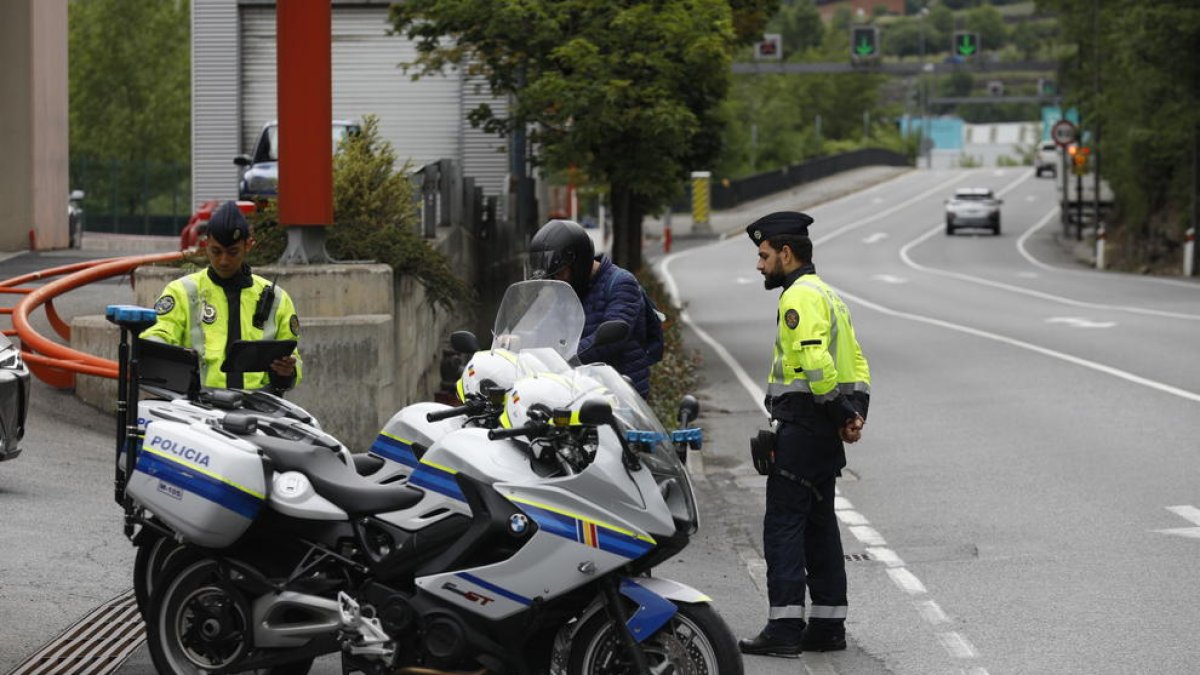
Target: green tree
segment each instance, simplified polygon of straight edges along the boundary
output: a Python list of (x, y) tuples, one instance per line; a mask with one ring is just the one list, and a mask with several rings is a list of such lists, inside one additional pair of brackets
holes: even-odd
[(966, 30), (977, 33), (984, 49), (991, 50), (997, 50), (1008, 44), (1008, 30), (1000, 13), (996, 8), (990, 5), (984, 5), (966, 11), (965, 22)]
[(190, 161), (190, 16), (188, 0), (158, 1), (98, 0), (72, 0), (69, 5), (69, 51), (70, 139), (71, 153), (105, 159)]
[(73, 187), (85, 188), (91, 205), (109, 199), (107, 209), (123, 214), (168, 213), (190, 202), (186, 168), (190, 163), (190, 14), (188, 1), (72, 0), (68, 6), (69, 36), (69, 138)]
[(1177, 251), (1198, 186), (1193, 160), (1200, 147), (1200, 61), (1181, 46), (1200, 44), (1200, 8), (1193, 0), (1161, 0), (1157, 2), (1072, 0), (1039, 0), (1039, 8), (1057, 12), (1066, 54), (1059, 74), (1067, 104), (1080, 108), (1084, 130), (1098, 138), (1099, 164), (1117, 199), (1119, 221), (1110, 224), (1123, 231), (1142, 264)]
[(774, 2), (738, 2), (738, 16), (724, 0), (665, 0), (611, 3), (591, 0), (494, 0), (466, 3), (455, 0), (412, 0), (392, 6), (391, 19), (395, 30), (416, 42), (418, 57), (413, 65), (418, 76), (440, 72), (447, 65), (459, 65), (486, 77), (495, 95), (514, 97), (506, 118), (489, 108), (478, 110), (474, 119), (503, 134), (529, 124), (531, 144), (539, 148), (538, 161), (552, 171), (573, 165), (592, 181), (608, 186), (614, 215), (614, 260), (635, 269), (641, 264), (642, 217), (666, 205), (677, 193), (689, 171), (710, 165), (718, 153), (721, 128), (720, 104), (729, 88), (731, 48), (737, 41), (734, 24), (757, 24), (757, 30), (742, 29), (742, 36), (758, 35), (766, 18), (761, 8), (773, 7)]
[(812, 0), (801, 0), (782, 7), (769, 23), (767, 28), (768, 32), (777, 32), (782, 35), (785, 57), (790, 59), (796, 54), (821, 46), (825, 33), (824, 24)]

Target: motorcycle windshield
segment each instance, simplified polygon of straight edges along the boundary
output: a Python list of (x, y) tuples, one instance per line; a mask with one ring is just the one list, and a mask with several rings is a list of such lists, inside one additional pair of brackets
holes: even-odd
[(671, 437), (653, 410), (628, 381), (609, 365), (597, 363), (580, 366), (575, 369), (576, 387), (580, 400), (601, 391), (612, 406), (621, 433), (625, 434), (627, 440), (639, 443), (639, 457), (651, 472), (674, 518), (690, 524), (689, 530), (693, 530), (698, 522), (698, 512), (690, 479), (672, 444)]
[(493, 348), (507, 349), (514, 352), (535, 349), (550, 349), (566, 361), (576, 354), (585, 322), (585, 315), (578, 297), (569, 284), (555, 280), (530, 280), (514, 283), (507, 289), (498, 311), (493, 329)]

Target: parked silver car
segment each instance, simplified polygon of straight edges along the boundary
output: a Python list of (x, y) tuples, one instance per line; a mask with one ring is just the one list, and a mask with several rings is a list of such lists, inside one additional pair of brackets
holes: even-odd
[(12, 459), (21, 453), (20, 443), (24, 436), (30, 391), (30, 372), (21, 357), (19, 350), (7, 336), (0, 334), (0, 461)]
[(960, 188), (955, 190), (953, 197), (945, 201), (946, 223), (946, 235), (952, 235), (959, 228), (986, 228), (991, 230), (993, 235), (999, 235), (1001, 230), (1001, 220), (1000, 207), (1002, 200), (996, 198), (992, 190), (985, 188)]

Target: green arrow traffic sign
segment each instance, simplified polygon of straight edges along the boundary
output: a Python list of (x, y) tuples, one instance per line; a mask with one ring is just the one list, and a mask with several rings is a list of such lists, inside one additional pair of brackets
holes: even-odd
[(955, 54), (965, 57), (969, 57), (975, 54), (978, 50), (978, 38), (976, 34), (967, 32), (956, 33), (955, 46)]
[(853, 28), (851, 36), (851, 52), (852, 56), (855, 61), (862, 61), (875, 58), (878, 54), (878, 28), (871, 26), (861, 26)]

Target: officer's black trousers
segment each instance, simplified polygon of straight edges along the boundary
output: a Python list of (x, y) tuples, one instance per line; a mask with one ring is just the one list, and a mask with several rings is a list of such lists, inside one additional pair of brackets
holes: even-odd
[[(834, 506), (835, 477), (829, 477), (807, 486), (774, 471), (768, 478), (764, 524), (764, 541), (770, 610), (769, 631), (781, 637), (790, 637), (803, 628), (806, 615), (812, 627), (841, 632), (846, 614), (847, 590), (844, 556)], [(805, 613), (805, 592), (806, 586), (812, 601), (811, 606)]]

